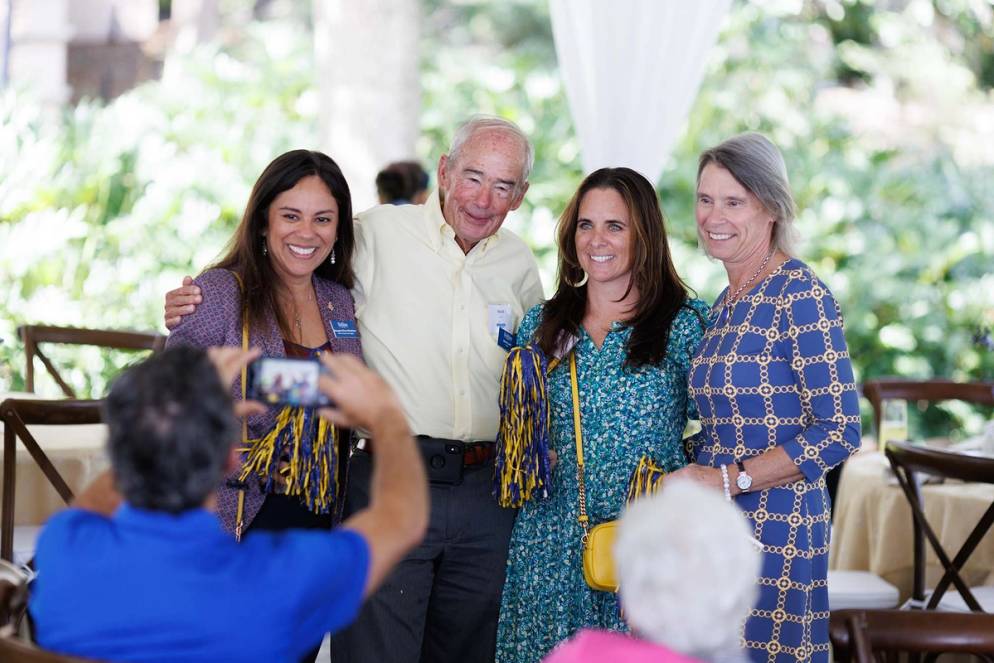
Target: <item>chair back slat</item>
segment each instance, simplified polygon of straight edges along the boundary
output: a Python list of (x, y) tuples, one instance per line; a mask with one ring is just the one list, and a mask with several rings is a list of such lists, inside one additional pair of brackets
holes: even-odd
[(21, 663), (86, 663), (87, 659), (82, 659), (58, 654), (40, 649), (28, 643), (19, 641), (13, 637), (0, 637), (0, 661), (9, 661)]
[(891, 378), (866, 381), (863, 385), (863, 394), (870, 401), (874, 414), (875, 431), (880, 431), (881, 409), (884, 400), (900, 400), (933, 402), (951, 400), (957, 400), (980, 405), (994, 405), (994, 382), (961, 382), (939, 379), (920, 381)]
[(894, 456), (902, 466), (911, 470), (967, 482), (988, 483), (994, 484), (994, 458), (957, 453), (917, 446), (902, 442), (888, 442), (886, 449), (888, 457)]
[(157, 333), (116, 330), (108, 330), (38, 325), (22, 325), (17, 330), (24, 345), (26, 358), (25, 386), (28, 391), (34, 391), (34, 357), (38, 357), (67, 397), (75, 398), (76, 394), (61, 376), (55, 366), (39, 347), (39, 343), (53, 343), (75, 345), (88, 345), (128, 351), (148, 351), (157, 352), (163, 349), (166, 337)]
[[(983, 613), (961, 613), (906, 610), (853, 610), (831, 611), (829, 633), (836, 660), (869, 663), (874, 660), (872, 655), (905, 653), (910, 654), (972, 654), (984, 661), (991, 661), (994, 653), (994, 615)], [(859, 651), (861, 638), (873, 653), (869, 656), (865, 649)]]

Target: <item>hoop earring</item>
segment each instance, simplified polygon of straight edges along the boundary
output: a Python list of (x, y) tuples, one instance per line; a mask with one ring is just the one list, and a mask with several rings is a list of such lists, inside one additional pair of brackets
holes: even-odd
[(587, 283), (588, 279), (588, 275), (586, 271), (582, 270), (583, 276), (578, 283), (574, 283), (569, 280), (569, 278), (564, 275), (563, 280), (566, 284), (574, 288), (578, 288), (582, 287)]

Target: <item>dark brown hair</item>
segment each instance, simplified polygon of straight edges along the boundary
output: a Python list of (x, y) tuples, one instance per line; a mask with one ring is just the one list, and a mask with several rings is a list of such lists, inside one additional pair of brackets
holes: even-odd
[(315, 270), (315, 275), (350, 288), (355, 284), (352, 263), (354, 244), (353, 216), (349, 187), (339, 166), (329, 157), (321, 152), (301, 149), (282, 154), (268, 165), (254, 185), (241, 221), (224, 256), (213, 267), (234, 271), (242, 279), (242, 308), (247, 308), (250, 322), (254, 326), (263, 326), (267, 311), (272, 311), (284, 336), (290, 337), (289, 325), (278, 302), (277, 295), (279, 280), (270, 260), (261, 252), (264, 242), (263, 231), (267, 228), (269, 207), (279, 194), (292, 188), (302, 179), (309, 176), (318, 176), (326, 186), (338, 205), (338, 218), (335, 244), (332, 249), (336, 258), (334, 266), (325, 259)]
[(635, 287), (640, 295), (633, 314), (625, 324), (633, 330), (628, 342), (625, 366), (631, 368), (660, 363), (665, 356), (671, 326), (679, 310), (687, 301), (689, 291), (676, 272), (669, 251), (662, 213), (654, 188), (643, 176), (628, 168), (601, 168), (585, 178), (560, 217), (558, 228), (559, 258), (557, 291), (545, 306), (542, 321), (536, 333), (537, 342), (547, 356), (553, 356), (562, 334), (578, 335), (586, 306), (586, 286), (574, 287), (584, 276), (577, 254), (575, 238), (581, 201), (586, 193), (595, 189), (613, 189), (624, 199), (631, 219), (632, 239), (632, 276), (622, 300)]

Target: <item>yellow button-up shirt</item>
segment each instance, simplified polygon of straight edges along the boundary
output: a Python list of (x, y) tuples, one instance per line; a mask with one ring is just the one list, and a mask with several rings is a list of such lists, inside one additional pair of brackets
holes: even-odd
[(453, 230), (443, 218), (437, 190), (424, 205), (378, 206), (358, 216), (356, 225), (355, 284), (356, 313), (366, 361), (397, 391), (414, 434), (461, 440), (495, 440), (498, 426), (497, 388), (506, 353), (497, 343), (497, 324), (503, 322), (514, 332), (526, 311), (544, 298), (535, 259), (525, 242), (505, 228), (478, 243), (467, 255), (458, 247)]

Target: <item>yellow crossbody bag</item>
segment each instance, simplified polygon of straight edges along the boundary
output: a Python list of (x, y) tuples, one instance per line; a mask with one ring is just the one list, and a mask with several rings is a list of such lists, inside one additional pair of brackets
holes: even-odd
[(584, 579), (593, 590), (614, 592), (619, 589), (613, 555), (613, 548), (616, 537), (618, 522), (613, 520), (590, 527), (586, 507), (586, 498), (578, 384), (575, 353), (570, 353), (570, 372), (577, 460), (577, 470), (579, 497), (579, 513), (578, 520), (585, 533), (581, 537)]

